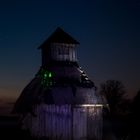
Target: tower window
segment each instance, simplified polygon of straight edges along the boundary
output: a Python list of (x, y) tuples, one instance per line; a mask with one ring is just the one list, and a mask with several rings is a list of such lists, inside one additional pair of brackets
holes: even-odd
[(69, 53), (69, 48), (67, 47), (61, 47), (60, 45), (60, 48), (58, 50), (59, 55), (68, 55)]

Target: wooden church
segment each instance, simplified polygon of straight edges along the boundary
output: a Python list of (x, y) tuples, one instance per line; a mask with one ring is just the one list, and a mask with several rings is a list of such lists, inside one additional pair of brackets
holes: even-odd
[(76, 53), (76, 49), (79, 45), (79, 42), (72, 37), (61, 29), (62, 28), (57, 28), (54, 32), (39, 48), (42, 53), (42, 65), (37, 73), (31, 82), (25, 87), (20, 96), (16, 102), (14, 109), (14, 113), (18, 113), (21, 117), (21, 128), (29, 131), (32, 137), (39, 139), (43, 138), (47, 140), (102, 140), (102, 110), (103, 106), (100, 95), (97, 95), (94, 84), (88, 77), (84, 70), (79, 66)]

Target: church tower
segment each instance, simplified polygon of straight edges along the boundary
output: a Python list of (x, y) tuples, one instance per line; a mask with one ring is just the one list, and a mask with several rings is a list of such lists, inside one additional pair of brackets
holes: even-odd
[(40, 139), (44, 138), (52, 140), (90, 140), (88, 139), (101, 140), (102, 138), (102, 109), (103, 105), (102, 103), (101, 96), (96, 93), (96, 88), (93, 82), (89, 78), (82, 68), (79, 65), (77, 60), (76, 49), (79, 44), (75, 39), (61, 29), (61, 28), (57, 28), (54, 32), (40, 47), (42, 55), (42, 64), (39, 70), (33, 79), (23, 90), (15, 105), (13, 112), (20, 114), (21, 118), (21, 128), (29, 131), (32, 137), (36, 139)]

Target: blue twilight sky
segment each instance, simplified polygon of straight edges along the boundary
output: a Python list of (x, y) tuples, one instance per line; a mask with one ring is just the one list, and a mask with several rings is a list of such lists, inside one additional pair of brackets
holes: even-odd
[(17, 98), (22, 90), (28, 82), (32, 79), (39, 68), (41, 63), (41, 56), (40, 52), (37, 48), (58, 26), (62, 27), (67, 32), (80, 42), (80, 45), (77, 49), (78, 53), (79, 63), (87, 73), (97, 86), (101, 83), (109, 79), (121, 80), (125, 86), (129, 95), (130, 96), (134, 96), (140, 87), (140, 0), (1, 0), (0, 3), (0, 99), (4, 102), (3, 97), (13, 101)]

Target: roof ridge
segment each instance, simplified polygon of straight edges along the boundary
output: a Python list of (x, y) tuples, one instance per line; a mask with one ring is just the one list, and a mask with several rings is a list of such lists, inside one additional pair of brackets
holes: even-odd
[(77, 41), (71, 36), (62, 29), (63, 28), (57, 27), (56, 29), (48, 38), (39, 48), (39, 49), (44, 47), (47, 46), (49, 45), (47, 44), (54, 43), (59, 43), (74, 44), (81, 44)]

